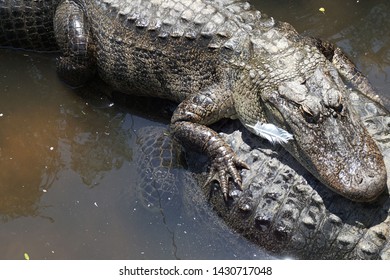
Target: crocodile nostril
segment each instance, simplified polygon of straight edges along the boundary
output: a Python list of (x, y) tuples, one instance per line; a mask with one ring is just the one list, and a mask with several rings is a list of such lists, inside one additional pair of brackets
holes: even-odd
[(356, 184), (360, 184), (359, 185), (363, 183), (363, 176), (362, 176), (358, 174), (357, 176), (356, 174), (355, 181), (358, 183)]
[(374, 178), (377, 174), (375, 172), (371, 171), (367, 171), (366, 174), (367, 177)]

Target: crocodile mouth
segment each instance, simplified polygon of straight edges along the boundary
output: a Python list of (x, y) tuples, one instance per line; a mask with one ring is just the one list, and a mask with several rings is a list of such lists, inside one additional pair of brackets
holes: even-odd
[[(358, 115), (353, 109), (345, 92), (339, 94), (342, 98), (333, 104), (329, 105), (324, 98), (307, 94), (311, 92), (310, 85), (302, 84), (298, 86), (294, 84), (287, 89), (282, 87), (268, 95), (264, 106), (268, 121), (286, 130), (293, 135), (294, 139), (283, 145), (306, 169), (332, 190), (351, 200), (359, 202), (372, 202), (386, 190), (387, 174), (382, 154), (373, 139), (369, 134)], [(300, 92), (306, 94), (304, 98), (293, 102), (290, 97), (299, 96)], [(284, 92), (292, 89), (293, 94)]]

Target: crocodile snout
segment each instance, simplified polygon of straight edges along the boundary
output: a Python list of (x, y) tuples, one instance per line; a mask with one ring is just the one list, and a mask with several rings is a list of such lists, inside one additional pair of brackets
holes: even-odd
[[(366, 129), (361, 126), (361, 123), (355, 122), (353, 126), (339, 120), (330, 119), (334, 124), (323, 130), (322, 141), (317, 141), (314, 149), (309, 146), (307, 142), (301, 141), (300, 147), (307, 156), (305, 162), (311, 165), (313, 173), (327, 186), (334, 191), (351, 200), (359, 202), (370, 202), (375, 200), (379, 195), (383, 193), (387, 186), (387, 172), (383, 157), (377, 145)], [(332, 133), (330, 127), (335, 130), (341, 127), (348, 127), (348, 130), (342, 129), (343, 133)]]
[(382, 158), (377, 158), (375, 162), (376, 169), (370, 169), (367, 165), (362, 167), (357, 174), (349, 174), (343, 170), (338, 175), (338, 180), (341, 184), (338, 185), (336, 191), (345, 197), (354, 201), (361, 202), (369, 202), (373, 201), (378, 198), (378, 196), (384, 192), (386, 188), (387, 175), (385, 167)]
[(355, 192), (357, 193), (353, 195), (358, 199), (355, 200), (359, 201), (361, 197), (362, 201), (371, 201), (375, 200), (378, 196), (384, 192), (387, 186), (386, 181), (387, 183), (387, 175), (386, 170), (381, 170), (381, 172), (376, 175), (372, 176), (368, 175), (364, 175), (362, 180), (360, 184), (359, 185), (359, 189), (361, 189), (363, 193), (360, 196), (360, 192)]

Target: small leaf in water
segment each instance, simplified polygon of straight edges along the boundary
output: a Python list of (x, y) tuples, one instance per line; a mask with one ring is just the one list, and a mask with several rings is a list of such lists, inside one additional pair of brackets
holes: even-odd
[(325, 8), (324, 7), (320, 7), (319, 10), (321, 12), (325, 14)]
[(26, 260), (30, 260), (30, 258), (28, 254), (29, 253), (24, 253), (24, 259)]

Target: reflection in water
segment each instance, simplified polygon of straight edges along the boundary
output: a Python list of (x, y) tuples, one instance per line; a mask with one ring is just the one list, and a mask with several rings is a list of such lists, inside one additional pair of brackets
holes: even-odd
[[(88, 107), (83, 109), (80, 116), (75, 116), (70, 112), (62, 114), (62, 120), (69, 125), (65, 128), (67, 137), (70, 141), (64, 140), (64, 145), (69, 145), (70, 158), (70, 165), (71, 169), (80, 174), (84, 183), (88, 186), (92, 186), (102, 179), (104, 172), (121, 168), (125, 161), (131, 161), (132, 157), (132, 151), (128, 141), (131, 139), (131, 132), (122, 129), (122, 124), (126, 115), (120, 112), (114, 116), (113, 113), (102, 110), (97, 111)], [(81, 131), (73, 122), (79, 123), (80, 118), (84, 119), (85, 123), (89, 127), (83, 126)]]
[[(46, 106), (48, 87), (45, 83), (46, 81), (34, 63), (26, 64), (28, 68), (24, 70), (25, 83), (40, 86), (45, 93), (32, 97), (33, 92), (28, 92), (33, 86), (22, 86), (18, 69), (12, 68), (6, 69), (2, 68), (0, 79), (1, 91), (0, 124), (1, 125), (0, 136), (0, 213), (3, 221), (22, 216), (34, 216), (39, 214), (37, 202), (45, 191), (50, 187), (61, 167), (59, 159), (59, 152), (57, 148), (58, 135), (55, 125), (55, 119), (48, 118), (48, 116), (55, 116), (56, 107)], [(8, 53), (2, 52), (0, 58), (4, 66), (17, 64), (29, 58), (18, 56), (7, 59)], [(23, 100), (29, 100), (24, 107)]]
[[(78, 187), (83, 186), (89, 187), (103, 181), (106, 173), (113, 173), (131, 160), (132, 149), (128, 144), (131, 137), (129, 128), (123, 130), (121, 125), (126, 124), (125, 113), (112, 109), (108, 106), (98, 109), (88, 105), (85, 100), (77, 97), (74, 93), (59, 82), (56, 76), (53, 59), (42, 56), (2, 51), (0, 57), (3, 66), (0, 73), (1, 102), (0, 115), (0, 217), (5, 224), (0, 232), (0, 244), (3, 253), (1, 258), (20, 258), (22, 250), (28, 250), (37, 257), (48, 258), (48, 251), (56, 258), (62, 255), (55, 255), (57, 250), (46, 250), (54, 239), (65, 240), (69, 244), (60, 242), (59, 247), (65, 247), (75, 241), (66, 238), (66, 231), (74, 227), (72, 221), (64, 215), (56, 213), (59, 204), (66, 211), (73, 211), (71, 207), (63, 205), (69, 192), (76, 190), (73, 203), (80, 204), (87, 194), (81, 196)], [(83, 255), (65, 250), (62, 258), (68, 255), (76, 257)], [(49, 198), (54, 195), (59, 200)], [(72, 237), (78, 232), (76, 227)], [(90, 205), (98, 205), (96, 201)], [(91, 230), (100, 231), (96, 227)], [(78, 215), (83, 212), (75, 211)], [(90, 212), (92, 220), (94, 214)], [(88, 222), (83, 225), (88, 227)]]
[[(91, 93), (82, 89), (75, 91), (66, 87), (56, 78), (54, 57), (0, 50), (0, 217), (1, 221), (0, 238), (1, 258), (20, 259), (25, 251), (34, 259), (83, 259), (118, 258), (131, 259), (202, 258), (265, 258), (269, 256), (217, 223), (205, 227), (209, 221), (193, 221), (194, 215), (179, 211), (170, 216), (157, 211), (150, 211), (143, 206), (137, 195), (136, 171), (137, 163), (133, 162), (139, 138), (136, 132), (142, 127), (156, 124), (154, 116), (140, 117), (129, 112), (145, 112), (145, 104), (138, 101), (123, 108), (102, 97), (96, 96), (96, 88), (90, 89)], [(389, 26), (389, 4), (384, 1), (346, 1), (342, 3), (325, 1), (263, 1), (252, 1), (275, 18), (290, 22), (300, 31), (306, 34), (331, 40), (342, 46), (385, 97), (389, 92), (389, 48), (390, 35), (387, 31)], [(320, 5), (326, 8), (325, 15), (318, 11)], [(164, 110), (156, 115), (166, 115), (169, 109)], [(220, 243), (226, 240), (232, 241), (228, 246)], [(224, 238), (217, 236), (225, 232)], [(155, 107), (149, 111), (156, 111)]]
[[(125, 160), (130, 161), (132, 152), (128, 143), (131, 135), (120, 127), (126, 114), (107, 110), (96, 110), (82, 101), (73, 104), (59, 103), (55, 98), (53, 89), (48, 86), (51, 82), (45, 77), (50, 77), (57, 81), (53, 67), (49, 69), (53, 73), (41, 73), (41, 69), (47, 66), (39, 61), (40, 56), (27, 55), (30, 59), (31, 65), (25, 63), (21, 54), (15, 54), (11, 59), (21, 59), (17, 63), (20, 67), (27, 66), (32, 68), (21, 70), (17, 76), (18, 81), (10, 82), (14, 73), (4, 73), (2, 76), (5, 89), (1, 97), (2, 101), (0, 141), (1, 145), (0, 172), (3, 204), (1, 203), (3, 219), (21, 216), (36, 215), (38, 210), (36, 203), (41, 195), (49, 189), (58, 176), (59, 172), (69, 169), (74, 171), (80, 175), (86, 185), (91, 186), (94, 180), (100, 180), (104, 175), (104, 171), (109, 171), (120, 168)], [(6, 61), (9, 52), (3, 52), (1, 59), (6, 66), (13, 63)], [(62, 92), (69, 91), (59, 83), (54, 85), (62, 87)], [(26, 73), (20, 81), (21, 74)], [(71, 102), (71, 99), (62, 101)], [(37, 87), (31, 87), (35, 83)]]
[[(47, 124), (47, 119), (42, 119), (40, 113), (33, 110), (29, 112), (32, 116), (27, 119), (20, 116), (26, 111), (16, 110), (9, 116), (3, 116), (1, 123), (1, 130), (0, 134), (1, 140), (0, 177), (0, 189), (1, 193), (0, 200), (0, 211), (2, 220), (6, 221), (11, 218), (15, 218), (20, 216), (37, 215), (38, 211), (36, 203), (40, 197), (51, 185), (55, 179), (56, 174), (61, 167), (58, 150), (54, 150), (54, 146), (49, 146), (45, 143), (51, 143), (56, 146), (57, 138), (49, 126), (45, 127), (42, 125)], [(35, 131), (30, 131), (32, 127)]]

